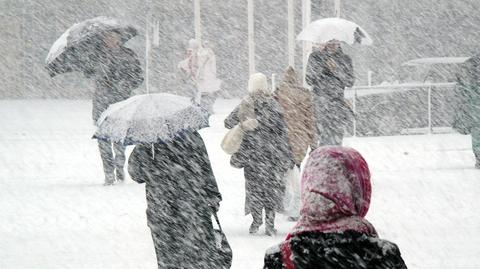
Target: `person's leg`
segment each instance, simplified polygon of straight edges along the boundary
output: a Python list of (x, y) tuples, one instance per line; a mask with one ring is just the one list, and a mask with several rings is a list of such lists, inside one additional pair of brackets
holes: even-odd
[(113, 147), (115, 155), (114, 160), (115, 169), (116, 177), (117, 181), (123, 182), (125, 177), (124, 176), (124, 167), (126, 158), (125, 157), (125, 151), (126, 147), (123, 144), (119, 143), (113, 143)]
[(475, 166), (476, 168), (480, 168), (480, 128), (477, 128), (473, 127), (471, 132), (472, 142), (472, 149), (475, 156), (476, 162)]
[(301, 188), (300, 184), (301, 178), (300, 165), (296, 165), (293, 170), (294, 174), (293, 187), (293, 195), (292, 214), (289, 216), (292, 217), (288, 220), (293, 221), (297, 221), (299, 217), (300, 213), (301, 197)]
[(341, 146), (343, 141), (344, 133), (344, 128), (342, 124), (340, 124), (331, 129), (331, 134), (330, 139), (331, 137), (331, 142), (330, 140), (331, 145), (337, 145)]
[(213, 108), (213, 106), (215, 102), (216, 97), (216, 93), (202, 93), (200, 103), (201, 107), (207, 110), (209, 114), (213, 114), (214, 113)]
[(112, 185), (114, 182), (115, 177), (114, 176), (113, 154), (112, 149), (111, 143), (106, 141), (100, 140), (98, 140), (98, 144), (101, 158), (102, 159), (103, 167), (105, 175), (105, 185)]
[(257, 233), (259, 229), (263, 222), (262, 219), (262, 208), (260, 205), (256, 205), (251, 208), (251, 213), (253, 220), (253, 221), (249, 229), (249, 233), (252, 234)]
[(265, 208), (265, 216), (266, 214), (265, 221), (265, 234), (269, 236), (277, 234), (276, 233), (276, 229), (274, 228), (275, 214), (275, 210), (270, 208)]

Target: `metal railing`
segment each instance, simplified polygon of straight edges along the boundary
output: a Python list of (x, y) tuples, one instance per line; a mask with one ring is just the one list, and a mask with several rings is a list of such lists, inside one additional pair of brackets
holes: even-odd
[(411, 84), (385, 85), (369, 86), (356, 86), (345, 90), (345, 99), (352, 99), (352, 109), (355, 116), (353, 120), (353, 136), (356, 136), (357, 132), (357, 122), (356, 118), (357, 112), (357, 101), (358, 97), (366, 96), (370, 95), (389, 94), (397, 92), (403, 92), (427, 89), (427, 116), (428, 120), (427, 133), (430, 134), (433, 132), (432, 123), (432, 89), (454, 89), (457, 83), (413, 83)]

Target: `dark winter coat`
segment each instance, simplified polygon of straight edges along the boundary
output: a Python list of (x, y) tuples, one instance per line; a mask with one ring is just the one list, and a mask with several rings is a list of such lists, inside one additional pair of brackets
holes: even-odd
[[(354, 83), (354, 77), (352, 59), (339, 48), (334, 52), (328, 52), (325, 50), (312, 52), (309, 57), (307, 65), (306, 78), (307, 83), (313, 87), (313, 97), (317, 126), (317, 133), (320, 145), (337, 144), (343, 137), (343, 132), (348, 118), (352, 116), (351, 110), (346, 103), (344, 97), (344, 91), (345, 87), (352, 87)], [(341, 136), (339, 137), (331, 137), (333, 136)]]
[(133, 180), (139, 183), (145, 183), (147, 203), (147, 218), (156, 249), (159, 268), (212, 268), (208, 263), (215, 245), (211, 218), (213, 207), (218, 206), (221, 198), (204, 143), (198, 132), (188, 132), (167, 143), (155, 143), (152, 158), (152, 145), (137, 145), (130, 156), (129, 163), (129, 172)]
[(99, 51), (92, 56), (90, 61), (95, 64), (85, 69), (84, 74), (88, 77), (94, 78), (96, 87), (93, 97), (92, 110), (92, 117), (95, 122), (100, 116), (111, 104), (122, 101), (130, 97), (133, 90), (141, 85), (143, 81), (143, 76), (141, 66), (137, 56), (131, 49), (122, 46), (115, 50), (111, 50), (103, 49)]
[[(283, 177), (288, 168), (293, 167), (293, 156), (288, 142), (287, 129), (281, 113), (280, 107), (276, 100), (270, 95), (257, 94), (253, 98), (253, 105), (255, 117), (260, 125), (254, 130), (246, 132), (239, 150), (231, 156), (231, 165), (238, 168), (244, 168), (246, 191), (245, 214), (249, 214), (253, 208), (263, 208), (274, 209), (282, 212), (282, 208), (285, 185)], [(234, 119), (240, 118), (234, 114), (239, 112), (237, 108), (224, 122), (234, 125), (239, 123)]]
[(335, 269), (339, 268), (364, 269), (402, 269), (407, 268), (396, 245), (390, 242), (351, 231), (343, 233), (329, 233), (307, 232), (294, 236), (280, 245), (268, 250), (265, 256), (264, 269), (283, 269), (288, 267), (282, 262), (281, 248), (283, 244), (289, 244), (291, 252), (292, 262), (296, 269)]

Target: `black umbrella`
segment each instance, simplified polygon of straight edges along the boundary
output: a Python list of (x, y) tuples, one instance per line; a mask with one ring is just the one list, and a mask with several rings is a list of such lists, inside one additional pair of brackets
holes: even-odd
[(92, 62), (92, 57), (96, 55), (103, 45), (102, 41), (102, 37), (109, 33), (113, 32), (119, 35), (122, 44), (137, 35), (137, 31), (134, 27), (121, 23), (117, 20), (112, 18), (102, 16), (87, 20), (76, 24), (69, 28), (66, 32), (62, 34), (52, 46), (46, 58), (46, 67), (51, 77), (64, 73), (74, 71), (85, 71)]

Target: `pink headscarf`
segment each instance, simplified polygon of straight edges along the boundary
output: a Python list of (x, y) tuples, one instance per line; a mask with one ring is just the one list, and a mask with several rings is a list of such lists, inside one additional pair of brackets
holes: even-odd
[(320, 147), (311, 153), (302, 176), (302, 206), (298, 223), (288, 237), (302, 232), (313, 231), (328, 233), (343, 232), (349, 230), (355, 231), (373, 236), (377, 235), (373, 226), (364, 218), (368, 211), (370, 203), (371, 193), (370, 172), (366, 162), (359, 152), (351, 148), (335, 146)]

